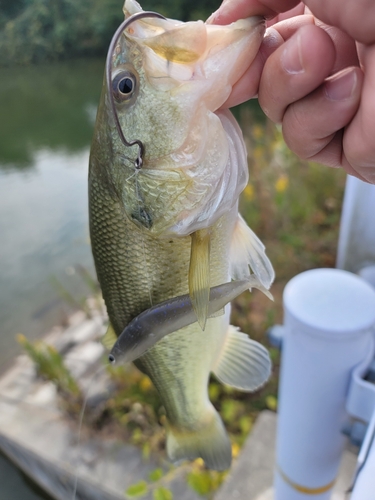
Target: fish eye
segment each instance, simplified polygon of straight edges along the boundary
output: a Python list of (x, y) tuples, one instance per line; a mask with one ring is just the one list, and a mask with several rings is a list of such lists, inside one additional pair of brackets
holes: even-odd
[(133, 90), (134, 86), (134, 82), (131, 78), (128, 77), (122, 78), (118, 84), (118, 88), (121, 93), (125, 95), (126, 95), (130, 94)]
[(115, 76), (112, 81), (112, 89), (115, 100), (119, 103), (127, 102), (135, 95), (137, 88), (137, 80), (136, 75), (128, 71), (122, 71)]

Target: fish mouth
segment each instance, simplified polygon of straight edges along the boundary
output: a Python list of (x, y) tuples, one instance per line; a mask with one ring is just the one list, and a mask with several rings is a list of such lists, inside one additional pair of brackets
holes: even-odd
[(260, 47), (265, 30), (265, 19), (259, 15), (245, 19), (241, 19), (227, 26), (207, 24), (202, 21), (195, 21), (182, 23), (168, 19), (145, 18), (134, 22), (131, 26), (131, 33), (128, 29), (125, 36), (142, 47), (143, 57), (142, 63), (149, 82), (156, 90), (169, 91), (174, 98), (178, 98), (182, 93), (193, 91), (196, 97), (192, 101), (203, 98), (209, 111), (217, 111), (229, 96), (233, 85), (241, 78), (253, 61)]
[[(222, 106), (229, 96), (233, 87), (240, 79), (255, 59), (263, 39), (265, 28), (265, 21), (263, 17), (257, 16), (246, 19), (239, 20), (227, 26), (205, 25), (207, 30), (207, 53), (203, 65), (203, 71), (206, 79), (216, 81), (215, 86), (212, 86), (205, 100), (207, 106), (211, 111), (215, 111)], [(222, 85), (219, 84), (222, 79)]]

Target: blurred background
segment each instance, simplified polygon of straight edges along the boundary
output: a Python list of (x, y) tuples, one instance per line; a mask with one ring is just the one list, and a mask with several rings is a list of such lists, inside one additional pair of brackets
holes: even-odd
[[(0, 0), (0, 325), (0, 371), (4, 372), (20, 349), (15, 339), (16, 334), (21, 332), (30, 340), (40, 337), (54, 325), (64, 323), (71, 312), (91, 293), (86, 276), (95, 277), (88, 232), (87, 179), (89, 149), (103, 74), (105, 56), (111, 37), (123, 18), (121, 0)], [(265, 342), (264, 333), (269, 326), (281, 320), (281, 295), (285, 283), (298, 272), (315, 267), (334, 267), (339, 223), (345, 176), (343, 172), (301, 162), (285, 147), (280, 130), (266, 121), (255, 100), (233, 110), (243, 130), (249, 153), (250, 183), (243, 194), (240, 206), (245, 219), (266, 245), (278, 277), (272, 290), (276, 303), (271, 303), (260, 294), (244, 295), (233, 306), (234, 322), (254, 338)], [(141, 7), (181, 20), (206, 19), (219, 5), (219, 0), (144, 0)], [(21, 476), (4, 458), (0, 457), (1, 498), (30, 500), (47, 498)], [(229, 429), (232, 421), (250, 412), (254, 415), (264, 407), (276, 409), (277, 367), (278, 353), (271, 351), (275, 364), (275, 376), (267, 389), (251, 400), (251, 410), (241, 407), (241, 396), (233, 396), (236, 405), (224, 404), (224, 418)], [(225, 402), (213, 383), (210, 395), (219, 404)], [(250, 424), (244, 419), (243, 429), (237, 432), (248, 432)]]

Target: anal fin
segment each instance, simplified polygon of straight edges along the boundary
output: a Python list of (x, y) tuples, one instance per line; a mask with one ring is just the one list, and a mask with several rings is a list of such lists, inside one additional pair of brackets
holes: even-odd
[(107, 350), (111, 351), (118, 338), (111, 324), (109, 322), (107, 330), (103, 337), (102, 336), (101, 342)]
[(202, 229), (191, 234), (191, 251), (189, 273), (189, 293), (193, 308), (200, 326), (204, 330), (208, 315), (208, 311), (210, 287), (210, 233), (208, 229)]
[(221, 382), (243, 391), (248, 392), (254, 391), (261, 387), (268, 379), (271, 373), (271, 361), (267, 349), (258, 342), (251, 339), (234, 326), (230, 325), (228, 331), (226, 340), (222, 350), (221, 355), (212, 371)]

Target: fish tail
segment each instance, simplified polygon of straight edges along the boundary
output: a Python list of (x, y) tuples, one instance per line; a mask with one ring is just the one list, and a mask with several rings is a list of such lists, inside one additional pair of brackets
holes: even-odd
[(215, 409), (211, 406), (209, 413), (205, 419), (205, 423), (195, 430), (190, 429), (182, 430), (170, 425), (168, 426), (167, 435), (167, 452), (169, 457), (174, 463), (183, 460), (193, 460), (197, 458), (202, 458), (207, 468), (220, 471), (228, 469), (231, 465), (232, 455), (230, 439), (227, 434), (222, 421)]

